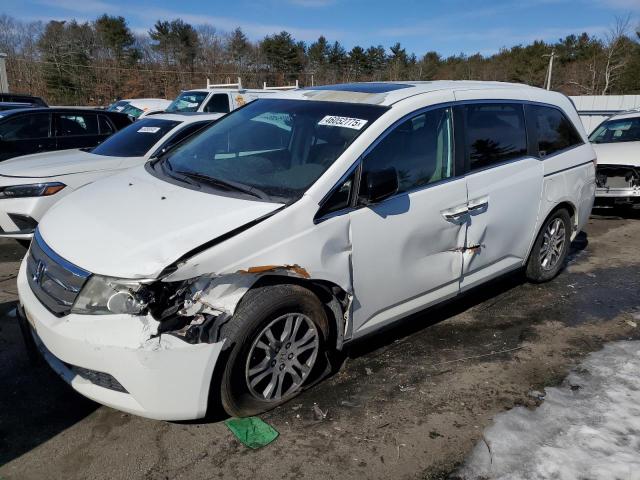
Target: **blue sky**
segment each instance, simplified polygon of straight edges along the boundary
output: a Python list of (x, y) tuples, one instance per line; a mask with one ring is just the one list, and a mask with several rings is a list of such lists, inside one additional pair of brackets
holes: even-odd
[(155, 1), (111, 0), (2, 0), (0, 12), (24, 20), (68, 19), (91, 20), (103, 13), (125, 16), (134, 30), (144, 32), (158, 19), (180, 18), (193, 24), (210, 23), (223, 32), (240, 25), (252, 40), (283, 30), (290, 31), (298, 40), (312, 41), (322, 34), (332, 41), (337, 39), (349, 48), (355, 45), (365, 46), (383, 44), (386, 48), (398, 40), (409, 51), (419, 55), (433, 49), (444, 55), (462, 53), (492, 54), (502, 47), (528, 43), (536, 39), (552, 41), (571, 33), (586, 32), (600, 36), (606, 33), (618, 16), (632, 15), (632, 26), (640, 24), (640, 0), (494, 0), (490, 2), (479, 0), (246, 0), (159, 0)]

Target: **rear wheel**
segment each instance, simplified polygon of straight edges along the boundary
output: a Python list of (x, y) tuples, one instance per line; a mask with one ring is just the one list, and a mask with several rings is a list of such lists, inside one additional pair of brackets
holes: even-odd
[(568, 252), (570, 242), (571, 228), (571, 219), (569, 213), (564, 209), (559, 209), (548, 217), (539, 233), (528, 260), (526, 270), (526, 276), (528, 280), (535, 282), (544, 282), (550, 280), (556, 276), (564, 265)]
[(254, 415), (271, 409), (296, 396), (313, 377), (323, 354), (328, 334), (328, 321), (322, 304), (312, 292), (298, 285), (274, 285), (257, 288), (247, 293), (232, 318), (223, 328), (222, 335), (231, 346), (222, 377), (220, 388), (222, 405), (228, 414), (240, 417)]

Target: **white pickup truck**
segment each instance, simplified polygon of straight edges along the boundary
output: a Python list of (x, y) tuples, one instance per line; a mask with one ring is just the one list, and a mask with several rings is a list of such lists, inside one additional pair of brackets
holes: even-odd
[(290, 90), (298, 88), (298, 80), (293, 86), (275, 87), (268, 87), (265, 82), (262, 89), (251, 89), (243, 88), (242, 83), (239, 77), (237, 83), (215, 84), (211, 84), (207, 78), (207, 88), (182, 91), (178, 96), (165, 110), (168, 113), (200, 112), (213, 113), (228, 113), (250, 102), (259, 98), (272, 96), (279, 91), (286, 90)]

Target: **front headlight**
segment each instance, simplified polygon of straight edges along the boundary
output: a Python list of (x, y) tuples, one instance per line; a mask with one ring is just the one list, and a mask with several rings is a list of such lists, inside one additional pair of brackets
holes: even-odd
[(55, 194), (67, 186), (60, 182), (50, 182), (46, 183), (29, 184), (0, 187), (0, 199), (7, 198), (15, 198), (34, 197), (49, 196)]
[(93, 275), (83, 287), (71, 310), (71, 313), (100, 315), (107, 314), (127, 314), (136, 315), (141, 313), (147, 306), (145, 285), (135, 281), (125, 280), (97, 275)]

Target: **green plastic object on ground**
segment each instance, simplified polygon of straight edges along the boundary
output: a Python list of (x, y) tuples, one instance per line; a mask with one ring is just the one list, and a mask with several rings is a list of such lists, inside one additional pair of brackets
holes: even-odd
[(246, 418), (233, 418), (225, 421), (225, 424), (234, 435), (246, 446), (252, 449), (257, 449), (266, 446), (277, 438), (279, 434), (274, 428), (257, 417), (248, 417)]

